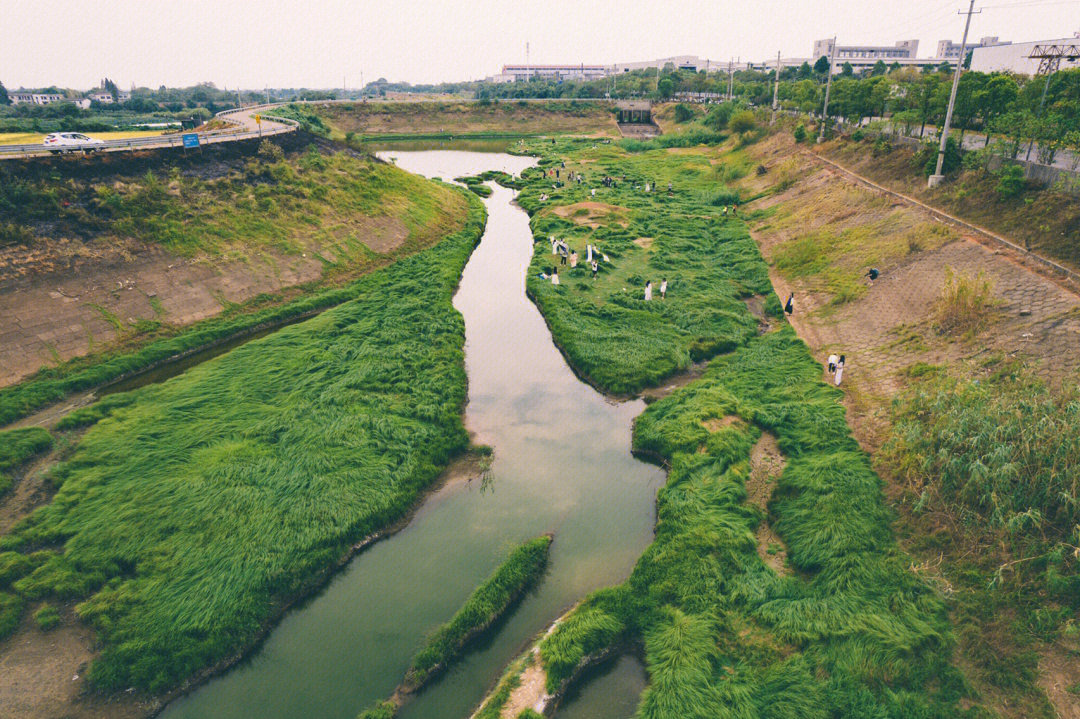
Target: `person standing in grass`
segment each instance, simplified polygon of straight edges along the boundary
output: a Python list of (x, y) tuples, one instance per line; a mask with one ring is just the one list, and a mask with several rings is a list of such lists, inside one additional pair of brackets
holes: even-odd
[(549, 236), (549, 241), (551, 245), (551, 249), (552, 255), (557, 255), (557, 241), (554, 235)]
[(592, 279), (595, 280), (597, 276), (598, 272), (598, 263), (595, 259), (591, 261), (591, 265)]
[(651, 301), (652, 297), (652, 286), (651, 281), (646, 281), (644, 292), (644, 301)]
[(557, 286), (560, 285), (560, 281), (558, 273), (558, 268), (553, 266), (552, 271), (551, 280), (552, 284)]
[(839, 360), (838, 356), (834, 353), (828, 356), (827, 363), (828, 372), (831, 374), (835, 373), (837, 364)]
[(567, 264), (567, 247), (565, 243), (560, 242), (558, 252), (560, 259), (560, 264), (563, 265)]
[(579, 260), (579, 256), (576, 250), (571, 252), (570, 257), (570, 268), (576, 268)]
[(587, 252), (586, 261), (588, 263), (592, 263), (593, 259), (593, 246), (591, 243), (587, 243), (586, 254)]
[(841, 354), (836, 365), (835, 376), (835, 385), (838, 386), (841, 384), (842, 376), (845, 365), (846, 360), (845, 355)]
[(666, 299), (667, 283), (666, 278), (663, 278), (660, 287), (661, 300)]

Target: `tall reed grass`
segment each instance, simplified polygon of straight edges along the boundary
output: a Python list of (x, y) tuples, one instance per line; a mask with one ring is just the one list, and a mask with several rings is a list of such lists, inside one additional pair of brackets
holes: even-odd
[[(528, 286), (570, 362), (596, 385), (621, 393), (659, 382), (687, 363), (692, 345), (682, 323), (693, 317), (695, 331), (714, 339), (705, 375), (648, 407), (635, 423), (634, 449), (666, 463), (669, 479), (658, 495), (656, 535), (625, 584), (593, 594), (540, 644), (550, 692), (560, 690), (591, 659), (625, 642), (643, 645), (650, 681), (636, 714), (643, 719), (798, 717), (952, 717), (966, 714), (959, 701), (975, 699), (962, 674), (951, 663), (954, 642), (942, 596), (908, 570), (909, 562), (894, 543), (880, 481), (850, 433), (838, 390), (822, 382), (820, 367), (788, 325), (760, 337), (742, 298), (753, 293), (768, 294), (772, 312), (778, 310), (761, 257), (740, 220), (717, 218), (708, 198), (708, 158), (652, 151), (631, 155), (616, 148), (569, 143), (533, 147), (547, 157), (565, 157), (568, 168), (620, 177), (619, 187), (599, 190), (595, 200), (630, 209), (619, 214), (626, 226), (579, 227), (546, 208), (529, 190), (549, 192), (553, 204), (572, 204), (586, 198), (579, 187), (553, 188), (534, 174), (520, 201), (532, 213), (535, 236), (554, 234), (613, 248), (607, 284), (566, 281), (556, 288), (534, 278), (551, 253), (540, 241)], [(764, 431), (774, 434), (787, 461), (765, 513), (746, 502), (751, 449)], [(760, 559), (754, 529), (765, 519), (785, 543), (794, 574), (780, 577)], [(661, 274), (674, 279), (667, 300), (645, 303), (620, 288)], [(646, 177), (663, 189), (670, 177), (675, 191), (644, 194), (633, 186)], [(741, 419), (711, 432), (706, 422), (728, 416)], [(653, 238), (651, 252), (629, 241), (638, 236)], [(708, 320), (693, 310), (712, 307)]]

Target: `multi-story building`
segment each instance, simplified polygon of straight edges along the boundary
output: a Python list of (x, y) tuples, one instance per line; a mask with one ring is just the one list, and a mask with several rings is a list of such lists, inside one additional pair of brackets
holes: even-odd
[[(939, 40), (937, 47), (936, 59), (945, 60), (954, 60), (960, 57), (961, 45), (948, 40)], [(1000, 41), (996, 35), (991, 37), (983, 37), (976, 43), (969, 43), (967, 47), (969, 51), (981, 47), (988, 47), (1012, 44), (1007, 41)]]
[[(880, 60), (890, 64), (895, 61), (916, 59), (919, 42), (917, 39), (896, 42), (894, 46), (879, 46), (861, 45), (837, 46), (835, 58), (838, 65), (849, 61), (854, 67), (857, 63), (862, 64), (868, 62), (872, 65)], [(823, 56), (829, 56), (833, 49), (834, 39), (816, 40), (813, 46), (813, 56), (815, 60)]]

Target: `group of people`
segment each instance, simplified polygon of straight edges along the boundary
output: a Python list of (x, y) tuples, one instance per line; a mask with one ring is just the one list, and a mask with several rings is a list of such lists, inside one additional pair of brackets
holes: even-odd
[[(570, 247), (568, 243), (552, 235), (549, 238), (552, 255), (559, 257), (559, 264), (551, 267), (549, 272), (541, 271), (539, 275), (541, 279), (550, 280), (553, 285), (559, 285), (560, 281), (558, 273), (558, 265), (568, 265), (571, 269), (576, 268), (580, 260), (578, 252)], [(598, 246), (589, 243), (586, 247), (586, 264), (591, 271), (591, 277), (595, 280), (598, 274), (600, 260), (609, 261), (608, 256), (600, 251)]]
[[(651, 280), (647, 280), (644, 289), (644, 301), (652, 301), (653, 287)], [(661, 299), (666, 299), (666, 295), (668, 284), (666, 278), (663, 278), (659, 288)]]
[(733, 216), (737, 216), (738, 204), (736, 203), (730, 206), (726, 205), (722, 208), (722, 216), (727, 217), (729, 213)]

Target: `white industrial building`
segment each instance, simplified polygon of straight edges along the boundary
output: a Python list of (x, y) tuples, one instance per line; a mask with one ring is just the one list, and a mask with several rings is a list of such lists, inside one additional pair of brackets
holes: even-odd
[(610, 66), (596, 65), (559, 65), (524, 64), (520, 65), (504, 65), (501, 74), (493, 77), (492, 82), (505, 82), (528, 81), (533, 78), (558, 81), (567, 80), (589, 80), (607, 76), (610, 72)]
[(8, 95), (12, 104), (25, 104), (46, 105), (62, 101), (66, 98), (63, 94), (45, 93), (17, 92), (12, 92)]
[(1009, 72), (1017, 74), (1034, 75), (1038, 73), (1040, 59), (1029, 57), (1037, 46), (1059, 46), (1063, 51), (1058, 69), (1062, 70), (1080, 67), (1080, 59), (1076, 56), (1080, 48), (1080, 41), (1075, 37), (1061, 39), (1014, 43), (985, 47), (978, 47), (973, 50), (970, 70), (982, 72)]
[[(890, 64), (894, 61), (916, 58), (919, 43), (918, 39), (897, 41), (894, 46), (848, 45), (837, 45), (835, 59), (838, 65), (850, 61), (854, 67), (856, 61), (869, 61), (871, 65), (880, 60)], [(816, 40), (813, 47), (813, 55), (815, 59), (824, 56), (829, 56), (833, 49), (834, 39)]]

